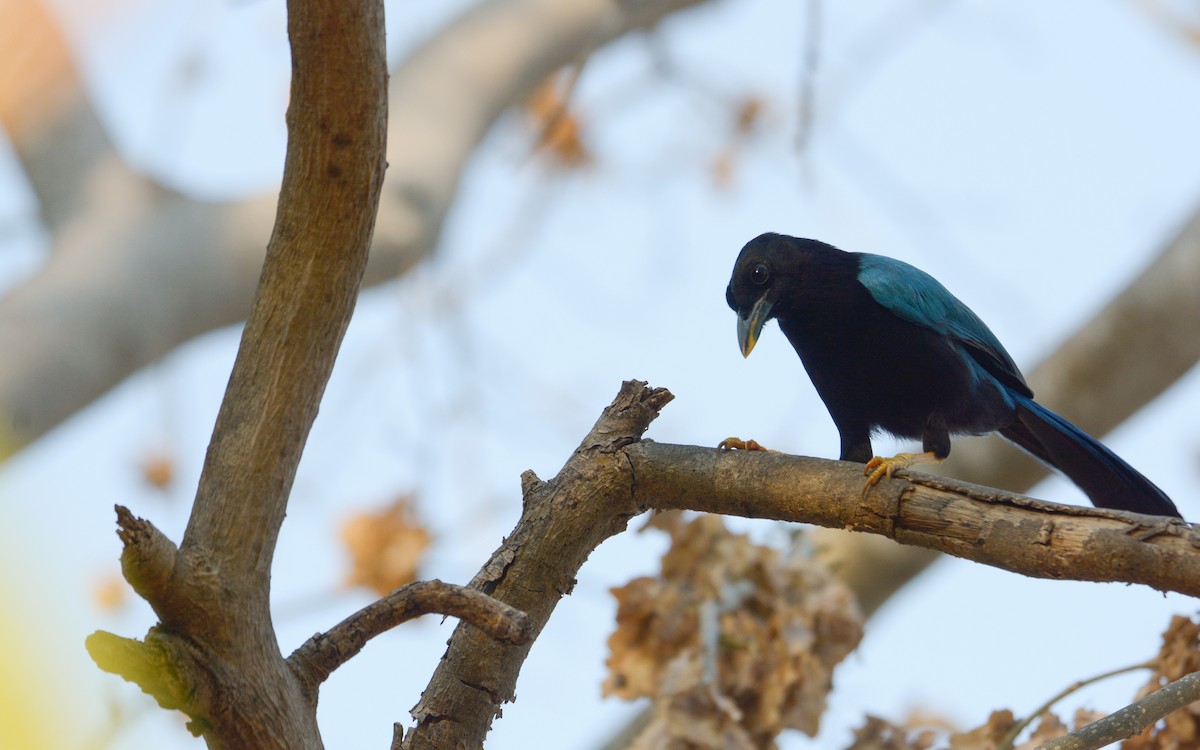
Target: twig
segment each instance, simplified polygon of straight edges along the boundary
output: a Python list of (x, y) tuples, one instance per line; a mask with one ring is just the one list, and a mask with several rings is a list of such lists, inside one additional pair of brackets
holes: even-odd
[(289, 664), (310, 691), (321, 683), (336, 669), (358, 653), (370, 639), (421, 615), (436, 613), (452, 616), (470, 623), (500, 642), (521, 645), (531, 642), (533, 634), (531, 622), (526, 614), (479, 591), (465, 587), (434, 580), (408, 584), (351, 615), (325, 633), (313, 635), (288, 658)]
[(1026, 717), (1015, 723), (999, 744), (996, 750), (1011, 750), (1016, 739), (1029, 724), (1047, 711), (1057, 702), (1084, 687), (1114, 676), (1141, 669), (1148, 669), (1153, 667), (1153, 662), (1145, 662), (1112, 670), (1096, 676), (1075, 682), (1070, 685), (1029, 713)]
[(1170, 713), (1200, 699), (1200, 672), (1192, 672), (1140, 700), (1088, 725), (1039, 746), (1038, 750), (1095, 750), (1109, 744), (1131, 737)]

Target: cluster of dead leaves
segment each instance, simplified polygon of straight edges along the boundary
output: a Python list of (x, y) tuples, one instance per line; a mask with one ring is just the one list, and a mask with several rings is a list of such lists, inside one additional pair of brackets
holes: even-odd
[(617, 628), (609, 640), (609, 673), (603, 693), (629, 699), (646, 696), (653, 700), (655, 717), (631, 747), (640, 750), (663, 748), (773, 748), (775, 737), (787, 727), (815, 735), (832, 681), (832, 669), (860, 642), (863, 621), (852, 593), (821, 565), (808, 558), (787, 556), (728, 531), (718, 516), (701, 516), (686, 522), (677, 514), (662, 514), (654, 524), (670, 533), (673, 541), (658, 576), (638, 578), (613, 592), (618, 601)]
[(416, 521), (412, 506), (412, 497), (402, 494), (389, 505), (375, 512), (364, 512), (352, 515), (341, 526), (341, 539), (351, 557), (351, 567), (346, 580), (347, 586), (364, 586), (383, 596), (399, 587), (416, 580), (420, 559), (431, 541), (430, 533)]
[[(1162, 647), (1154, 663), (1153, 673), (1147, 682), (1139, 691), (1136, 698), (1140, 699), (1172, 682), (1200, 669), (1200, 623), (1181, 616), (1175, 615), (1164, 634)], [(1161, 723), (1149, 727), (1140, 734), (1123, 742), (1123, 750), (1171, 750), (1200, 747), (1200, 704), (1194, 703), (1166, 716)]]

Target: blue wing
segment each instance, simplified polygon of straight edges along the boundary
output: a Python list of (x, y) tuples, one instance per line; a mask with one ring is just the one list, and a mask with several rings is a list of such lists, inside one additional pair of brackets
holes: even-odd
[(875, 301), (902, 319), (925, 327), (959, 342), (976, 362), (1003, 384), (1026, 396), (1033, 395), (1011, 357), (980, 318), (930, 275), (904, 262), (883, 256), (860, 253), (860, 269), (857, 277)]

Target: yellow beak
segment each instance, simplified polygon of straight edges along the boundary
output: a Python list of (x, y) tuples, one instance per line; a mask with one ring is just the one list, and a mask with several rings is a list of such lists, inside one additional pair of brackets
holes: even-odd
[(763, 327), (768, 320), (773, 301), (768, 299), (769, 295), (765, 294), (755, 302), (748, 315), (744, 317), (739, 311), (737, 327), (739, 346), (744, 357), (748, 357), (756, 344)]

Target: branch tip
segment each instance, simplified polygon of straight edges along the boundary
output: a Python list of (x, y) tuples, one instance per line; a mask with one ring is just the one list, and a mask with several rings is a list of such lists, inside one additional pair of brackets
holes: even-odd
[(164, 600), (175, 564), (177, 549), (176, 545), (150, 522), (136, 516), (125, 506), (115, 505), (118, 527), (117, 533), (124, 546), (120, 557), (123, 575), (136, 592), (156, 608)]
[(539, 478), (533, 470), (525, 470), (520, 476), (522, 496), (526, 498), (539, 487), (546, 483)]
[(674, 399), (674, 395), (666, 388), (660, 388), (650, 387), (647, 381), (632, 379), (623, 382), (620, 390), (613, 403), (613, 407), (641, 406), (657, 413), (668, 403)]

